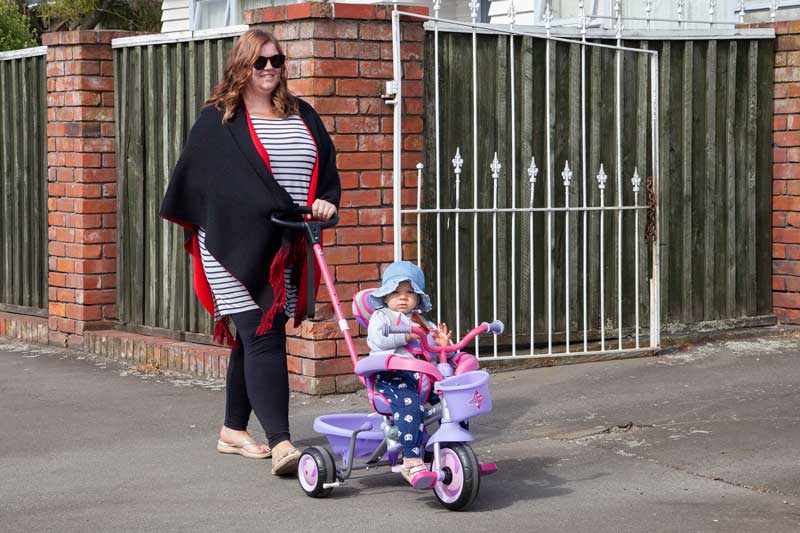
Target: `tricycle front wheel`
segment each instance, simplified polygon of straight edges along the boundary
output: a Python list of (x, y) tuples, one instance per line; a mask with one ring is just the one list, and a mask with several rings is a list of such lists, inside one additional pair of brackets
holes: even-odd
[(445, 471), (445, 479), (435, 484), (434, 493), (441, 504), (449, 510), (458, 511), (468, 508), (474, 501), (478, 494), (480, 486), (480, 467), (475, 453), (468, 444), (460, 443), (453, 443), (442, 446), (440, 453), (440, 467)]
[(324, 483), (333, 483), (336, 478), (336, 468), (334, 459), (332, 455), (326, 448), (319, 446), (306, 448), (302, 453), (298, 463), (297, 472), (297, 476), (301, 487), (308, 496), (316, 498), (323, 498), (329, 495), (333, 489), (332, 487), (324, 488)]

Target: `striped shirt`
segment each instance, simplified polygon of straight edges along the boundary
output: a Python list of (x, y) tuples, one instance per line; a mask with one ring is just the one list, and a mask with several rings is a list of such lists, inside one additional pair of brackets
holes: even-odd
[[(268, 119), (251, 117), (253, 127), (268, 155), (273, 176), (298, 205), (307, 205), (312, 173), (316, 159), (316, 148), (315, 143), (300, 116), (294, 115), (284, 119)], [(222, 267), (205, 248), (205, 232), (200, 228), (199, 235), (199, 242), (203, 264), (215, 302), (215, 321), (224, 315), (247, 311), (258, 307), (244, 286)], [(298, 289), (291, 281), (292, 267), (285, 269), (286, 300), (284, 310), (287, 316), (293, 317), (296, 305)]]
[(253, 310), (259, 308), (245, 287), (218, 262), (208, 251), (205, 244), (206, 233), (202, 227), (198, 229), (198, 240), (203, 268), (214, 298), (214, 309), (215, 321), (219, 320), (220, 316)]

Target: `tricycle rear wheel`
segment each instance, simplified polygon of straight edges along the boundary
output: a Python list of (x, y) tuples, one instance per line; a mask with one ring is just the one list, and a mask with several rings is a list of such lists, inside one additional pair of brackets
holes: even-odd
[(326, 448), (319, 446), (306, 448), (302, 453), (298, 463), (297, 472), (297, 476), (301, 487), (308, 496), (316, 498), (323, 498), (329, 495), (333, 489), (332, 487), (324, 488), (324, 483), (333, 483), (336, 478), (336, 468), (335, 461), (332, 455)]

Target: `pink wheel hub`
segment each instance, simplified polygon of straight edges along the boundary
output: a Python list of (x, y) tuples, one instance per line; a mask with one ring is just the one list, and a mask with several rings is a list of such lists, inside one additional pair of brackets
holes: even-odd
[(314, 490), (317, 484), (319, 475), (317, 466), (315, 461), (311, 455), (303, 455), (298, 466), (298, 473), (299, 481), (305, 490), (310, 492)]
[(440, 482), (435, 485), (434, 489), (441, 500), (446, 503), (452, 503), (456, 501), (462, 493), (464, 484), (464, 475), (460, 460), (455, 452), (448, 448), (442, 448), (440, 454), (441, 468), (447, 467), (450, 469), (452, 478), (450, 483), (445, 485), (444, 482)]

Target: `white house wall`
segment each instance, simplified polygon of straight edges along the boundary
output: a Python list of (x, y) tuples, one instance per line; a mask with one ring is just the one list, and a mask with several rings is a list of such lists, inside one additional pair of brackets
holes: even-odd
[(163, 0), (162, 3), (161, 32), (169, 32), (186, 31), (190, 29), (189, 22), (189, 0)]

